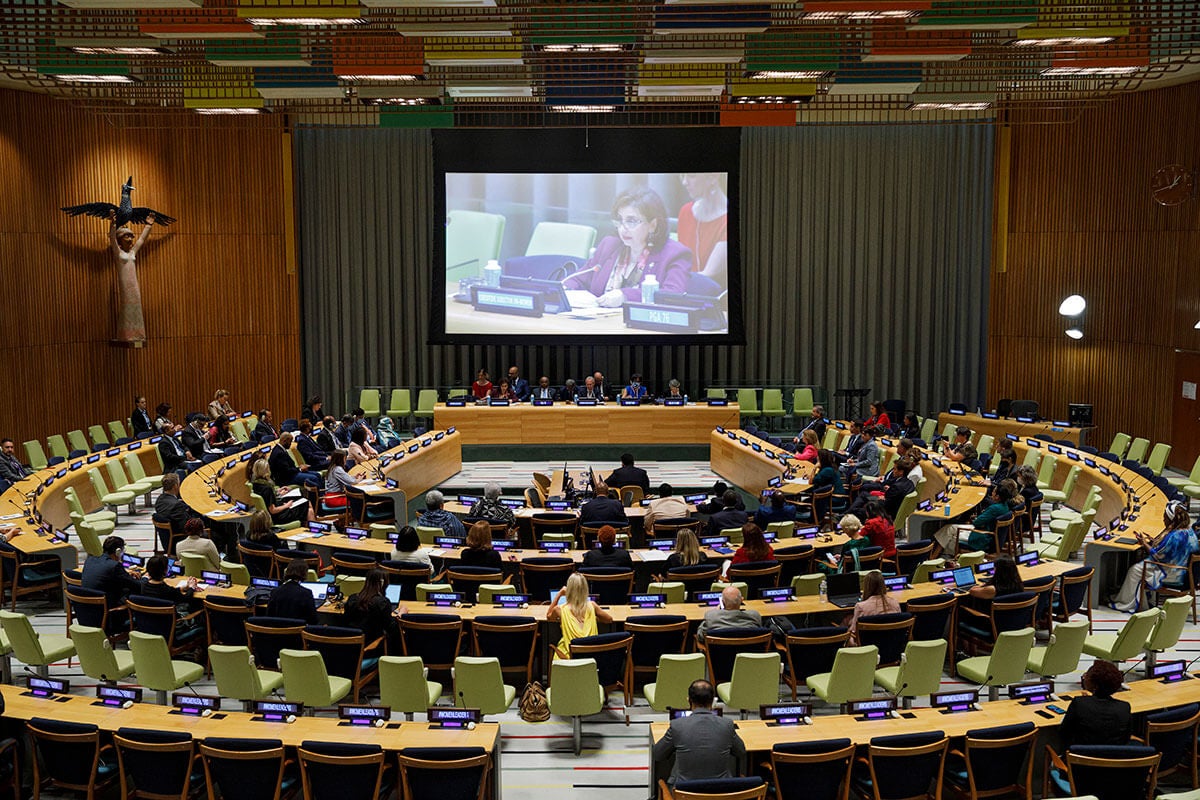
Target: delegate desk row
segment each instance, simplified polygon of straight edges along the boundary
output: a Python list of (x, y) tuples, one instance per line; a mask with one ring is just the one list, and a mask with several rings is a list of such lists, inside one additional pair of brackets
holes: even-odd
[(1048, 435), (1057, 440), (1071, 441), (1076, 445), (1085, 443), (1087, 428), (1072, 426), (1066, 421), (1037, 421), (1030, 417), (1003, 417), (993, 413), (980, 414), (963, 412), (945, 411), (938, 414), (938, 430), (945, 436), (948, 428), (952, 439), (953, 429), (960, 426), (966, 426), (977, 434), (988, 434), (998, 439), (1008, 434), (1013, 434), (1023, 438), (1032, 438), (1038, 435)]
[(74, 569), (78, 563), (78, 551), (65, 529), (72, 525), (66, 489), (73, 489), (85, 513), (102, 508), (101, 489), (106, 493), (120, 489), (120, 484), (136, 477), (135, 471), (139, 469), (146, 475), (161, 475), (162, 465), (157, 446), (159, 436), (114, 447), (44, 468), (13, 484), (0, 495), (0, 526), (16, 526), (21, 533), (10, 541), (21, 554), (35, 557), (54, 556), (60, 559), (63, 569)]

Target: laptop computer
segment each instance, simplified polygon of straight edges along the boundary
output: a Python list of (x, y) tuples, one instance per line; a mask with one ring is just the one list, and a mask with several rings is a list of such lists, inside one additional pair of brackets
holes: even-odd
[(953, 570), (954, 584), (953, 591), (957, 594), (964, 594), (968, 592), (970, 588), (976, 585), (976, 580), (974, 571), (972, 567), (968, 566), (966, 567), (960, 567)]
[(827, 587), (827, 598), (830, 603), (840, 608), (851, 608), (860, 600), (860, 579), (858, 572), (832, 574), (826, 579)]
[(401, 592), (403, 587), (398, 584), (389, 584), (384, 591), (387, 598), (393, 606), (398, 606), (401, 602)]

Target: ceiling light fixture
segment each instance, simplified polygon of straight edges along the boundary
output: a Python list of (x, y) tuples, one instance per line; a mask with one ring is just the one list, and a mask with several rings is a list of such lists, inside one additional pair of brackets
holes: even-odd
[(65, 73), (50, 75), (54, 80), (65, 83), (88, 84), (131, 84), (137, 81), (133, 78), (127, 75), (102, 74)]
[(908, 19), (918, 15), (919, 11), (911, 9), (894, 9), (890, 10), (828, 10), (805, 12), (804, 19), (816, 21), (834, 21), (841, 20), (860, 21)]
[(431, 98), (413, 97), (369, 97), (367, 98), (359, 98), (361, 103), (367, 105), (383, 105), (414, 106), (431, 104)]
[(1084, 334), (1080, 328), (1076, 326), (1067, 329), (1065, 332), (1068, 337), (1074, 340), (1079, 340), (1083, 338)]
[(1059, 306), (1058, 313), (1063, 316), (1070, 317), (1076, 317), (1083, 313), (1087, 306), (1086, 300), (1081, 295), (1073, 294), (1063, 300)]
[(165, 54), (165, 50), (153, 47), (139, 46), (74, 46), (68, 49), (75, 53), (86, 55), (117, 55), (150, 56)]
[(544, 44), (539, 46), (540, 51), (546, 53), (611, 53), (620, 52), (625, 49), (624, 45), (617, 43), (558, 43), (554, 44)]
[(1114, 41), (1116, 37), (1112, 36), (1098, 36), (1094, 37), (1080, 36), (1076, 37), (1048, 38), (1044, 39), (1026, 38), (1020, 38), (1010, 41), (1010, 45), (1018, 47), (1074, 47), (1104, 44)]
[(1145, 67), (1137, 66), (1058, 66), (1045, 69), (1039, 74), (1049, 77), (1101, 77), (1130, 75), (1141, 71)]

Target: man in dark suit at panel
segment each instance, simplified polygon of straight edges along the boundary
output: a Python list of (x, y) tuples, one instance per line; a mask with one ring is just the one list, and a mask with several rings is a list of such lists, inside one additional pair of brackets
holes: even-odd
[(559, 399), (560, 392), (550, 385), (549, 377), (545, 376), (540, 376), (537, 387), (532, 390), (531, 399), (548, 399), (553, 401)]
[(640, 486), (644, 492), (649, 492), (650, 484), (647, 472), (643, 469), (636, 467), (633, 455), (625, 452), (621, 457), (622, 466), (611, 473), (605, 481), (609, 486), (618, 490), (628, 486)]
[(671, 721), (668, 731), (653, 747), (653, 760), (658, 763), (674, 755), (675, 761), (668, 782), (673, 787), (677, 781), (728, 778), (737, 770), (737, 763), (745, 756), (745, 746), (737, 732), (733, 720), (718, 716), (712, 709), (714, 690), (712, 684), (705, 680), (696, 680), (689, 686), (688, 696), (691, 715)]
[(508, 373), (509, 389), (517, 396), (517, 400), (521, 402), (527, 401), (530, 396), (530, 386), (528, 381), (520, 376), (520, 372), (518, 367), (514, 365), (509, 368)]
[(208, 418), (202, 413), (192, 413), (188, 419), (189, 424), (180, 432), (180, 441), (190, 454), (190, 460), (203, 461), (207, 455), (221, 456), (221, 452), (212, 448), (207, 438)]
[(594, 487), (595, 497), (583, 505), (580, 510), (580, 524), (587, 524), (599, 522), (627, 521), (627, 517), (623, 505), (619, 500), (609, 497), (607, 484), (598, 481)]
[(270, 452), (268, 457), (272, 478), (277, 486), (300, 485), (311, 482), (321, 482), (321, 476), (316, 472), (300, 470), (290, 451), (293, 439), (291, 432), (284, 432)]

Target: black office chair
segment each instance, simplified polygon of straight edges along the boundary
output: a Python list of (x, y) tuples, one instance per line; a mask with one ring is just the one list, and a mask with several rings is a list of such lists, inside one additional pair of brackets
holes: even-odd
[(1038, 596), (1032, 592), (1022, 592), (995, 597), (989, 608), (989, 613), (985, 613), (968, 606), (961, 606), (958, 622), (958, 635), (964, 641), (972, 645), (971, 650), (975, 652), (990, 652), (999, 633), (1034, 627)]
[(123, 641), (128, 638), (129, 625), (130, 621), (127, 607), (123, 605), (111, 610), (107, 604), (107, 595), (102, 591), (67, 584), (64, 589), (67, 600), (69, 615), (68, 624), (73, 621), (85, 626), (103, 629), (111, 641)]
[(632, 592), (634, 581), (634, 571), (623, 567), (579, 567), (578, 572), (587, 578), (590, 592), (598, 595), (598, 601), (600, 605), (622, 605), (628, 603), (628, 595)]
[(430, 567), (420, 562), (398, 561), (386, 560), (379, 563), (379, 567), (388, 575), (389, 584), (401, 586), (399, 600), (412, 602), (416, 600), (416, 586), (421, 583), (429, 582), (431, 575)]
[(551, 599), (552, 595), (565, 585), (569, 577), (576, 569), (574, 560), (570, 557), (547, 556), (526, 558), (520, 562), (520, 571), (524, 592), (529, 595), (533, 603), (543, 603)]
[(706, 592), (710, 590), (713, 583), (720, 578), (720, 568), (711, 564), (703, 563), (695, 565), (672, 568), (667, 571), (667, 582), (682, 582), (689, 597), (698, 592)]
[(847, 643), (850, 637), (850, 632), (848, 628), (832, 626), (816, 627), (796, 629), (788, 634), (782, 647), (786, 662), (786, 670), (783, 677), (791, 690), (793, 700), (797, 699), (798, 688), (806, 687), (806, 679), (811, 675), (831, 672), (837, 652)]
[(447, 569), (446, 577), (455, 592), (461, 592), (464, 596), (463, 600), (467, 603), (476, 603), (479, 587), (484, 584), (502, 584), (510, 582), (504, 576), (501, 570), (490, 567), (463, 565), (459, 564)]
[(842, 739), (779, 743), (773, 746), (770, 755), (776, 798), (803, 798), (807, 800), (841, 800), (845, 797), (849, 784), (854, 757), (855, 746), (849, 738)]
[(914, 624), (910, 639), (914, 641), (930, 641), (940, 639), (946, 639), (948, 643), (947, 651), (952, 665), (957, 637), (957, 624), (955, 618), (957, 607), (957, 596), (937, 594), (923, 597), (908, 598), (905, 609), (914, 616)]
[(726, 778), (680, 781), (672, 788), (660, 779), (660, 788), (663, 794), (664, 800), (760, 800), (765, 797), (768, 787), (761, 777), (731, 777)]
[(118, 757), (123, 797), (184, 797), (203, 786), (203, 772), (201, 766), (194, 763), (194, 747), (191, 735), (186, 732), (121, 727), (112, 738)]
[(731, 566), (727, 573), (729, 582), (744, 582), (747, 586), (747, 599), (758, 597), (762, 589), (778, 587), (782, 568), (780, 562), (772, 561), (747, 562)]
[(815, 551), (811, 543), (777, 548), (774, 551), (775, 560), (780, 564), (779, 586), (790, 586), (793, 579), (799, 575), (811, 573)]
[(90, 798), (98, 791), (104, 791), (119, 778), (116, 755), (110, 745), (102, 745), (98, 726), (38, 717), (33, 717), (26, 726), (38, 753), (33, 759), (34, 787), (64, 789), (86, 792)]
[(941, 784), (949, 740), (941, 730), (927, 732), (871, 738), (867, 751), (866, 765), (854, 771), (853, 781), (858, 794), (878, 800), (884, 798), (913, 798), (927, 796), (931, 785)]
[(1040, 409), (1040, 405), (1037, 401), (1029, 400), (1012, 400), (1010, 407), (1011, 415), (1015, 417), (1031, 417), (1037, 420)]
[(1191, 787), (1197, 786), (1197, 732), (1200, 727), (1200, 704), (1192, 703), (1176, 708), (1147, 714), (1145, 718), (1145, 733), (1143, 739), (1145, 744), (1155, 748), (1161, 756), (1156, 777), (1160, 780), (1165, 776), (1180, 772), (1187, 773)]
[(483, 800), (488, 786), (487, 778), (491, 767), (490, 755), (482, 748), (410, 748), (403, 749), (397, 754), (404, 800)]
[(306, 625), (304, 620), (288, 618), (260, 616), (247, 619), (244, 626), (246, 631), (249, 646), (254, 656), (255, 662), (259, 668), (275, 670), (279, 669), (279, 652), (283, 649), (303, 649), (302, 632)]
[(879, 648), (878, 666), (893, 666), (899, 664), (910, 637), (914, 622), (912, 614), (901, 612), (859, 617), (857, 626), (858, 640), (861, 646), (874, 645)]
[(750, 628), (725, 628), (708, 631), (702, 643), (698, 642), (698, 648), (706, 653), (710, 681), (714, 687), (732, 680), (733, 667), (738, 653), (769, 652), (773, 642), (773, 632), (766, 628), (748, 627)]
[(664, 615), (631, 616), (625, 623), (625, 631), (633, 635), (631, 657), (635, 681), (638, 676), (654, 676), (657, 672), (660, 657), (665, 654), (682, 654), (685, 650), (689, 629), (689, 623), (685, 615)]
[(459, 651), (463, 632), (462, 619), (456, 615), (415, 613), (402, 615), (399, 622), (403, 656), (419, 656), (427, 669), (448, 674)]
[(270, 546), (257, 543), (243, 538), (237, 545), (238, 552), (242, 563), (252, 577), (271, 578), (274, 574), (274, 551)]
[(203, 599), (209, 645), (249, 646), (244, 622), (251, 616), (252, 611), (241, 598), (216, 595), (209, 596), (205, 595)]
[(364, 576), (372, 570), (378, 567), (378, 562), (374, 557), (360, 553), (355, 553), (343, 551), (334, 551), (331, 556), (331, 565), (334, 575)]
[(901, 542), (896, 544), (896, 554), (891, 558), (886, 558), (881, 561), (885, 565), (890, 565), (892, 571), (896, 574), (912, 577), (917, 567), (923, 562), (931, 557), (934, 541), (927, 539), (922, 539), (909, 542)]
[(577, 638), (571, 641), (569, 647), (571, 658), (593, 658), (597, 663), (599, 684), (608, 692), (618, 687), (622, 689), (624, 695), (626, 724), (629, 724), (628, 708), (632, 703), (632, 667), (630, 655), (633, 638), (632, 634), (621, 631)]
[(1154, 747), (1143, 745), (1110, 746), (1106, 745), (1072, 745), (1065, 754), (1065, 761), (1051, 748), (1047, 746), (1043, 787), (1043, 797), (1050, 797), (1049, 786), (1053, 785), (1058, 795), (1094, 795), (1100, 800), (1134, 800), (1154, 797), (1157, 780), (1157, 769), (1161, 756)]
[[(1073, 615), (1081, 613), (1085, 615), (1089, 622), (1089, 631), (1091, 630), (1092, 618), (1090, 595), (1091, 582), (1094, 571), (1094, 567), (1082, 566), (1064, 573), (1060, 576), (1060, 585), (1054, 595), (1052, 603), (1052, 612), (1054, 620), (1058, 622), (1068, 622)], [(1193, 624), (1196, 617), (1193, 613)]]
[(206, 628), (198, 624), (198, 618), (202, 611), (195, 611), (180, 620), (175, 604), (168, 600), (139, 595), (131, 595), (126, 601), (131, 616), (131, 630), (139, 632), (163, 637), (167, 644), (172, 657), (188, 651), (194, 651), (204, 647)]
[(222, 800), (284, 800), (295, 795), (300, 787), (300, 779), (289, 759), (286, 758), (282, 741), (277, 739), (250, 739), (207, 737), (198, 747), (204, 767), (207, 784), (219, 790)]
[(503, 675), (517, 675), (524, 680), (518, 686), (525, 686), (532, 680), (534, 660), (536, 656), (539, 628), (537, 621), (527, 617), (498, 615), (476, 616), (472, 624), (472, 635), (475, 655), (481, 657), (493, 657), (499, 661)]
[(305, 798), (315, 800), (338, 797), (353, 798), (388, 797), (393, 787), (384, 781), (386, 763), (385, 754), (379, 745), (304, 740), (297, 750)]
[(970, 730), (966, 733), (963, 750), (950, 750), (946, 780), (958, 796), (974, 797), (1016, 794), (1025, 796), (1032, 780), (1033, 752), (1037, 736), (1037, 727), (1031, 722)]

